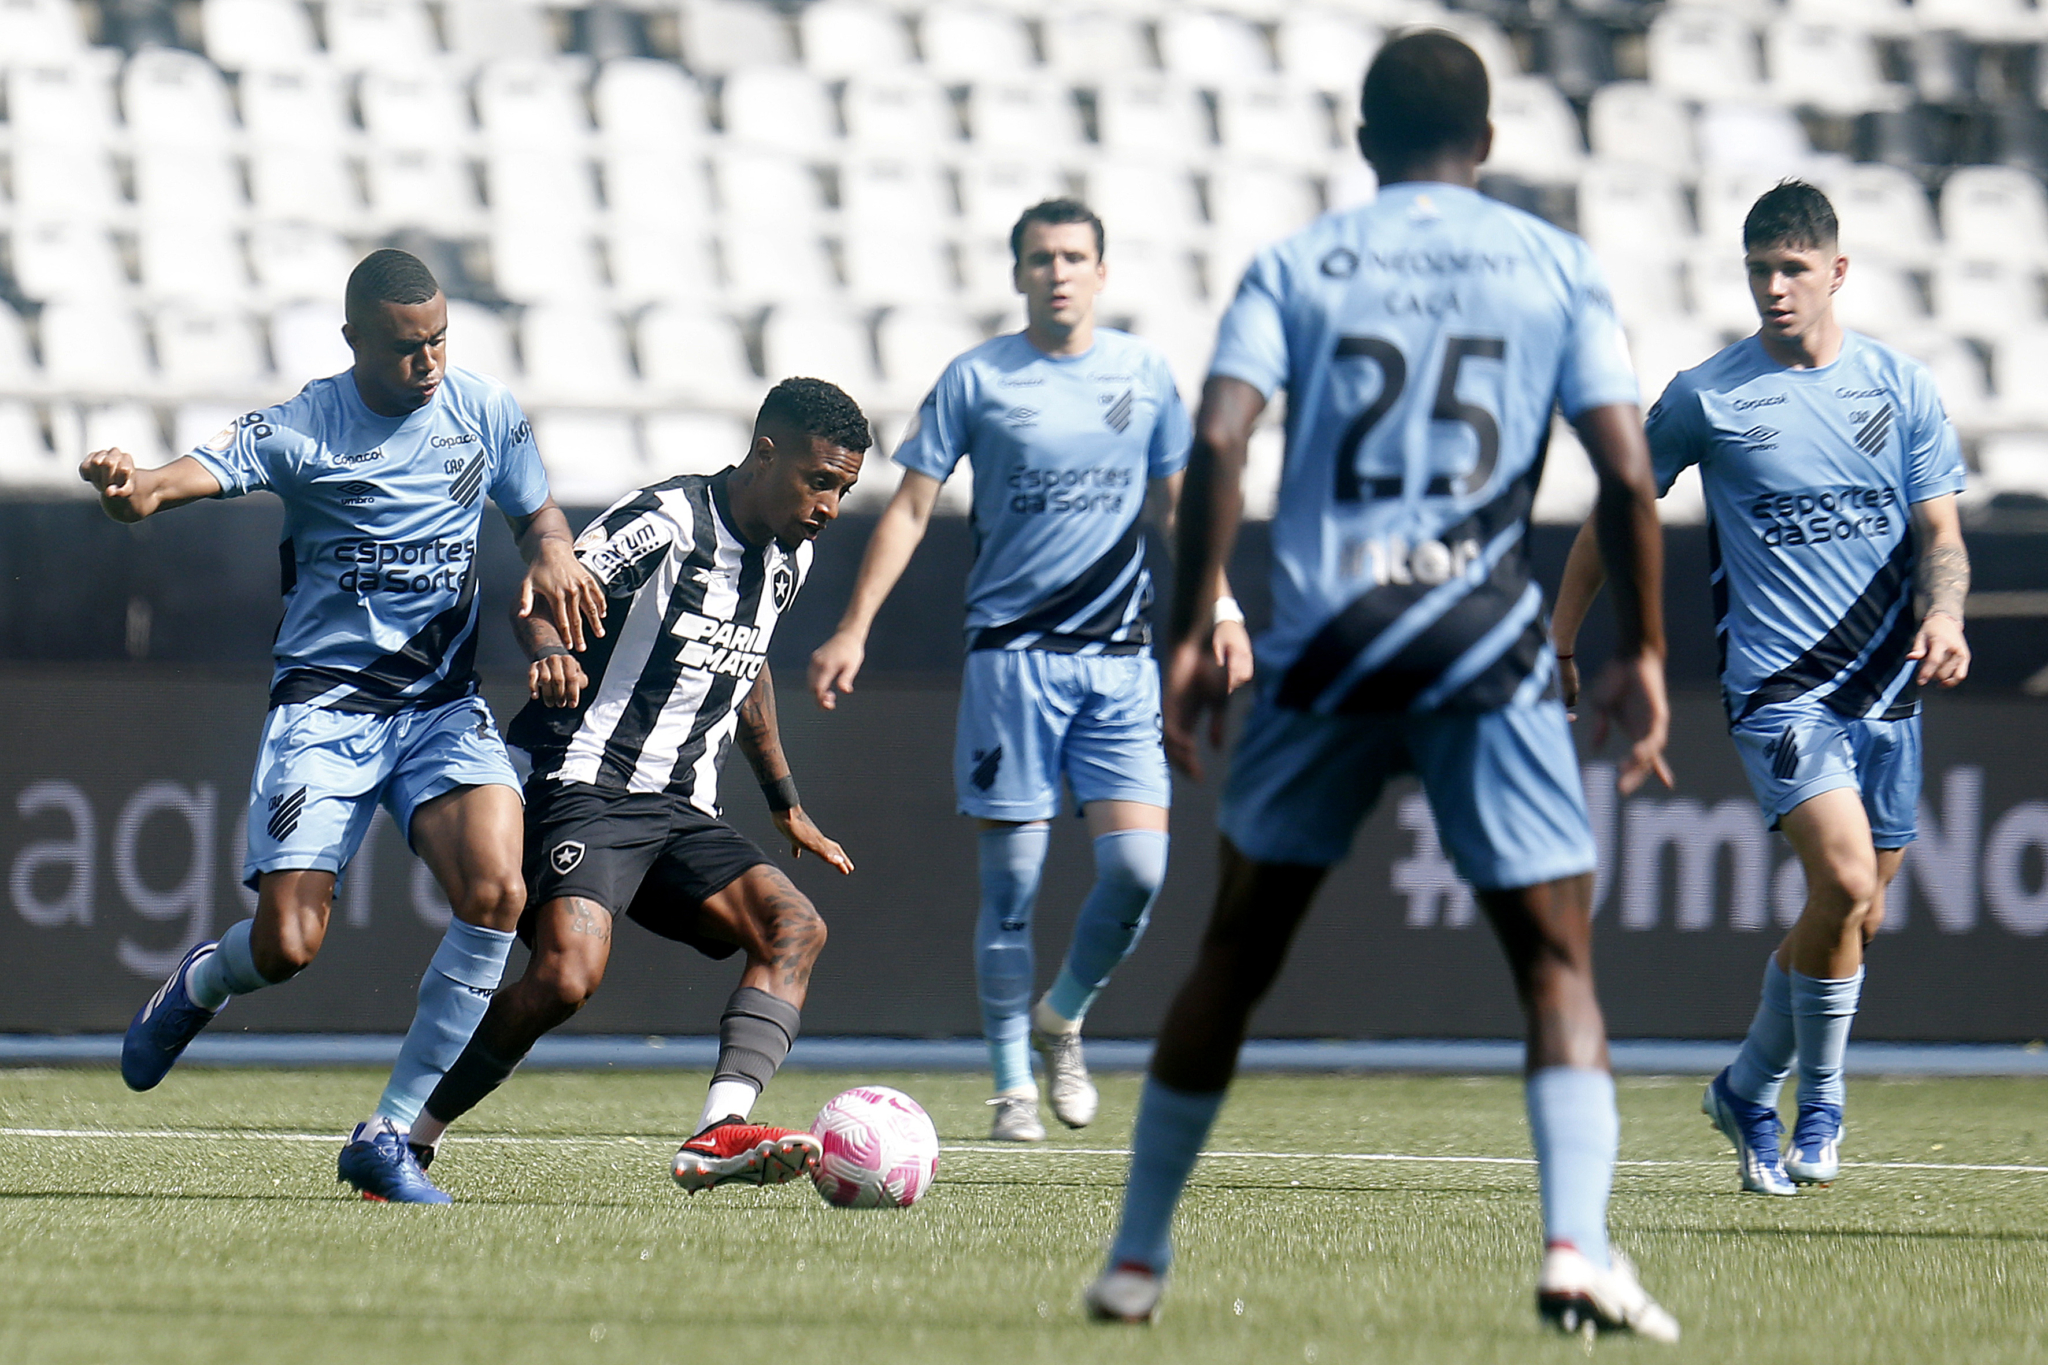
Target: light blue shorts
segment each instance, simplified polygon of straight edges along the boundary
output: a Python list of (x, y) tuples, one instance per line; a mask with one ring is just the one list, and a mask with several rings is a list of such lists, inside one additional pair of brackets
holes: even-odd
[(1585, 873), (1596, 867), (1596, 855), (1566, 713), (1555, 700), (1482, 712), (1330, 716), (1278, 708), (1262, 693), (1236, 746), (1220, 817), (1222, 832), (1253, 861), (1327, 867), (1344, 859), (1361, 819), (1371, 812), (1389, 778), (1411, 772), (1420, 778), (1434, 814), (1441, 842), (1463, 877), (1480, 890), (1518, 888)]
[(1778, 829), (1783, 816), (1812, 797), (1844, 787), (1860, 793), (1871, 828), (1875, 848), (1901, 848), (1917, 836), (1917, 808), (1922, 782), (1921, 723), (1919, 715), (1893, 720), (1853, 719), (1837, 714), (1820, 702), (1801, 699), (1763, 707), (1736, 724), (1731, 732), (1757, 800), (1771, 829)]
[(967, 655), (956, 735), (955, 769), (958, 810), (967, 815), (999, 821), (1034, 821), (1057, 815), (1063, 775), (1077, 807), (1099, 800), (1127, 800), (1168, 807), (1172, 790), (1163, 748), (1158, 672), (1150, 655), (1073, 655), (1040, 650), (976, 650)]
[(410, 841), (410, 822), (417, 807), (456, 788), (482, 784), (520, 788), (490, 709), (481, 697), (468, 697), (428, 710), (413, 710), (387, 716), (343, 712), (302, 704), (279, 705), (268, 713), (251, 788), (244, 882), (253, 889), (264, 872), (309, 869), (340, 873), (360, 845), (381, 802)]

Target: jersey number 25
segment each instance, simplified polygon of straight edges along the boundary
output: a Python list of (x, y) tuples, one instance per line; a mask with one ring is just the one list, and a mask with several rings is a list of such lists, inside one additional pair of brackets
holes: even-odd
[[(1337, 339), (1336, 359), (1370, 359), (1380, 367), (1383, 379), (1379, 395), (1350, 423), (1336, 456), (1334, 496), (1337, 503), (1360, 503), (1369, 492), (1375, 498), (1400, 497), (1404, 490), (1404, 476), (1364, 478), (1358, 469), (1361, 451), (1370, 434), (1398, 402), (1406, 386), (1408, 361), (1394, 343), (1375, 336), (1344, 336)], [(1448, 475), (1433, 475), (1425, 492), (1430, 496), (1465, 495), (1485, 486), (1499, 459), (1499, 428), (1494, 416), (1483, 407), (1461, 401), (1455, 393), (1461, 367), (1467, 359), (1503, 360), (1507, 343), (1499, 338), (1447, 337), (1442, 370), (1431, 415), (1432, 420), (1462, 423), (1474, 432), (1479, 450), (1476, 464), (1457, 487)]]

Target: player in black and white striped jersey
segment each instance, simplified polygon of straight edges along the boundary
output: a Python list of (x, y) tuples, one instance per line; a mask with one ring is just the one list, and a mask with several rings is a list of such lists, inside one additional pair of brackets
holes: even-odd
[(747, 1123), (754, 1101), (789, 1052), (825, 929), (813, 906), (753, 843), (720, 819), (717, 778), (735, 739), (751, 765), (794, 857), (809, 851), (846, 874), (852, 862), (803, 812), (780, 743), (766, 650), (779, 617), (791, 604), (811, 564), (811, 540), (835, 518), (871, 440), (867, 420), (849, 396), (823, 380), (786, 379), (763, 402), (745, 460), (720, 474), (679, 476), (629, 495), (591, 524), (576, 542), (577, 557), (605, 588), (608, 626), (579, 656), (549, 626), (523, 619), (517, 629), (531, 659), (531, 701), (514, 720), (507, 738), (535, 759), (527, 790), (526, 872), (531, 904), (519, 928), (534, 953), (520, 982), (499, 991), (462, 1055), (429, 1098), (412, 1138), (423, 1165), (443, 1130), (501, 1084), (542, 1034), (574, 1015), (602, 980), (617, 914), (717, 959), (744, 951), (747, 965), (720, 1023), (721, 1050), (697, 1134), (676, 1154), (672, 1174), (690, 1192), (724, 1183), (779, 1184), (811, 1167), (820, 1147), (812, 1135)]

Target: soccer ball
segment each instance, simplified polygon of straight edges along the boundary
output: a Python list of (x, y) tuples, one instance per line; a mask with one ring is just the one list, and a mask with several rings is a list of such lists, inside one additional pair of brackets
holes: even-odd
[(812, 1175), (824, 1201), (841, 1208), (910, 1207), (928, 1190), (934, 1177), (938, 1158), (938, 1140), (934, 1125), (924, 1110), (906, 1094), (888, 1087), (864, 1086), (848, 1090), (829, 1101), (819, 1113), (811, 1130), (822, 1143), (822, 1155)]

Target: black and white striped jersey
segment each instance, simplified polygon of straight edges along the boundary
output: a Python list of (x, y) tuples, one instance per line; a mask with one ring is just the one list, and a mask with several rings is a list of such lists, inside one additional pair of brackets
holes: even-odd
[(727, 470), (715, 475), (685, 475), (645, 488), (621, 500), (590, 525), (576, 541), (577, 558), (601, 581), (611, 603), (604, 637), (592, 639), (580, 660), (589, 678), (580, 707), (552, 708), (533, 700), (514, 718), (507, 739), (533, 756), (536, 775), (623, 792), (673, 794), (716, 817), (718, 776), (736, 731), (736, 713), (765, 665), (767, 646), (779, 617), (792, 603), (811, 565), (812, 546), (749, 545), (739, 534), (729, 504)]

